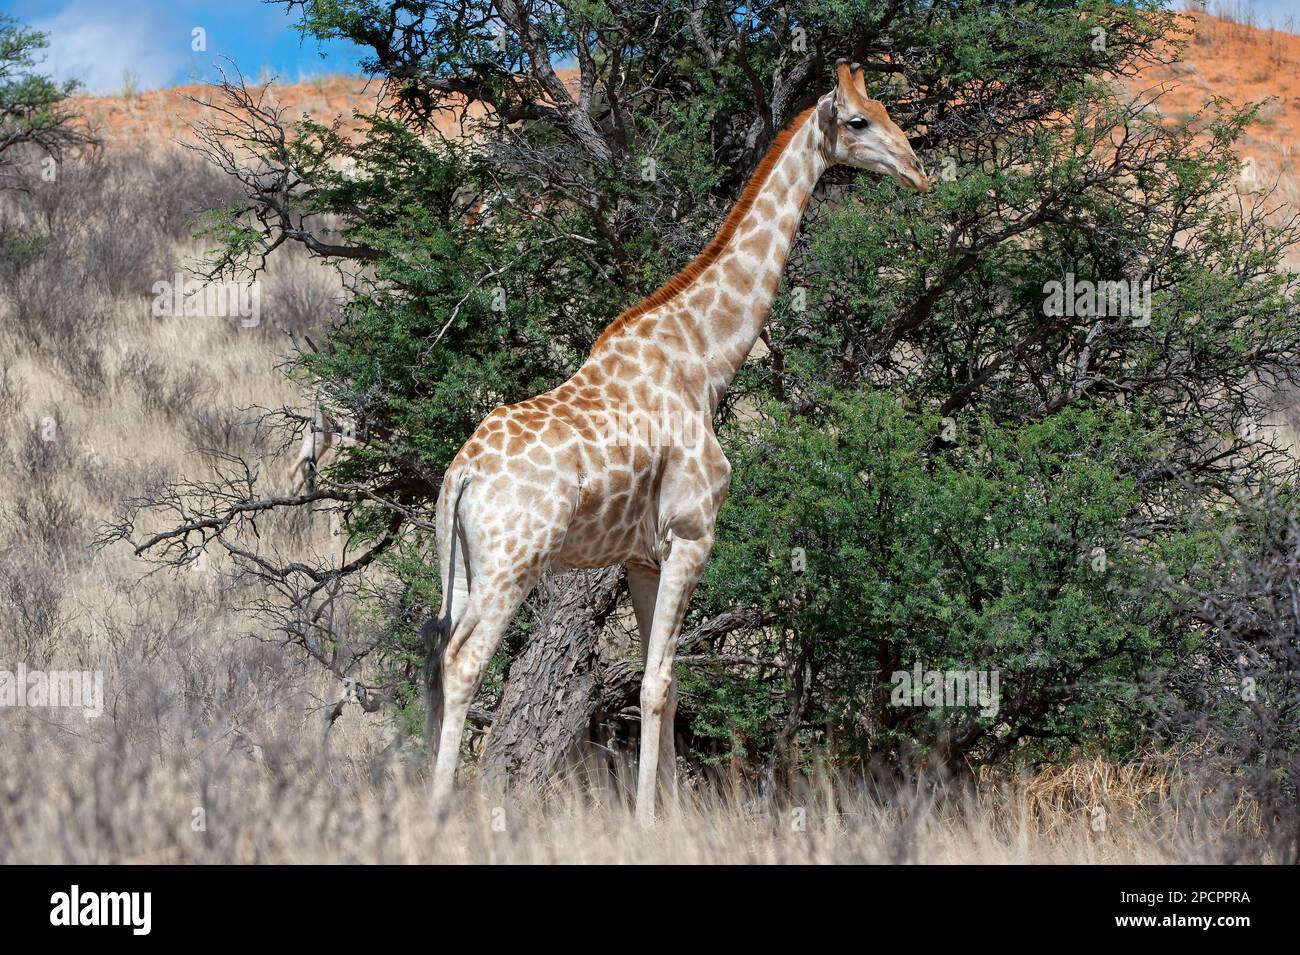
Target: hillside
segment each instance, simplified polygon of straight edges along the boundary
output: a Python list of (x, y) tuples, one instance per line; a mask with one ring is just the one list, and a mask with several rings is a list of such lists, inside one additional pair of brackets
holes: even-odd
[[(1243, 174), (1243, 189), (1265, 188), (1276, 181), (1278, 198), (1291, 202), (1300, 201), (1300, 186), (1292, 156), (1300, 131), (1300, 35), (1257, 27), (1202, 13), (1188, 13), (1185, 18), (1193, 35), (1181, 60), (1170, 67), (1148, 68), (1128, 84), (1133, 95), (1150, 95), (1163, 87), (1159, 108), (1171, 118), (1185, 118), (1218, 96), (1235, 103), (1264, 103), (1258, 120), (1241, 141), (1239, 148), (1249, 163)], [(203, 119), (214, 91), (204, 84), (191, 84), (159, 90), (80, 98), (74, 103), (109, 147), (193, 141), (193, 125)], [(296, 83), (272, 83), (267, 90), (267, 103), (285, 110), (286, 119), (294, 119), (305, 114), (323, 123), (341, 119), (345, 128), (354, 128), (353, 113), (371, 109), (380, 95), (379, 84), (361, 77), (331, 75)], [(457, 122), (450, 115), (444, 124), (449, 131)]]
[[(126, 146), (193, 141), (193, 126), (211, 115), (206, 105), (213, 102), (214, 89), (206, 84), (189, 84), (145, 92), (127, 92), (106, 96), (84, 96), (74, 100), (72, 108), (85, 115), (98, 136), (111, 146)], [(355, 128), (352, 118), (355, 112), (370, 112), (382, 93), (379, 84), (360, 77), (324, 76), (299, 83), (271, 82), (266, 91), (266, 106), (283, 109), (285, 119), (290, 122), (306, 114), (325, 124), (341, 118), (346, 128)], [(455, 119), (448, 115), (440, 126), (449, 130), (456, 125)], [(481, 110), (471, 107), (470, 116), (477, 115)], [(249, 82), (250, 89), (260, 85)]]
[(1150, 95), (1161, 86), (1167, 90), (1160, 98), (1160, 108), (1168, 117), (1185, 118), (1218, 96), (1234, 103), (1263, 103), (1259, 118), (1239, 143), (1240, 151), (1250, 165), (1244, 166), (1243, 187), (1264, 188), (1277, 181), (1279, 198), (1292, 202), (1300, 200), (1300, 187), (1293, 160), (1293, 151), (1300, 133), (1300, 35), (1269, 29), (1263, 29), (1204, 14), (1186, 15), (1194, 34), (1181, 61), (1169, 67), (1148, 69), (1129, 85), (1132, 92)]

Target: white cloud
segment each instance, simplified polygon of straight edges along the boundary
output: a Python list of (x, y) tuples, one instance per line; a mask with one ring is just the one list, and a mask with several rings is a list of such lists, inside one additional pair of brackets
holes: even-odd
[(109, 5), (75, 0), (55, 14), (33, 22), (29, 25), (47, 34), (49, 43), (42, 69), (58, 79), (78, 79), (90, 93), (109, 93), (122, 89), (127, 75), (140, 90), (170, 85), (189, 58), (189, 32), (178, 25), (168, 25), (157, 11), (142, 3), (119, 2)]

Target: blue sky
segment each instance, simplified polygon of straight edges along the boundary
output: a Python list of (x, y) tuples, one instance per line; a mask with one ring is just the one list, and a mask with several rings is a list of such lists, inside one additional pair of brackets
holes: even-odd
[[(286, 81), (329, 72), (358, 72), (359, 49), (341, 41), (322, 47), (313, 39), (302, 40), (293, 27), (297, 17), (287, 14), (283, 6), (255, 0), (11, 0), (0, 0), (0, 11), (49, 34), (50, 46), (44, 70), (61, 78), (78, 78), (91, 93), (115, 92), (123, 88), (128, 73), (139, 90), (211, 78), (212, 65), (223, 55), (232, 58), (242, 73), (255, 78), (265, 66)], [(206, 51), (193, 51), (193, 31), (197, 26), (205, 31)]]
[[(1261, 26), (1285, 27), (1289, 17), (1294, 17), (1296, 29), (1300, 31), (1300, 0), (1208, 0), (1208, 6), (1213, 11), (1217, 6), (1229, 9), (1239, 8), (1244, 10), (1252, 7), (1259, 17)], [(1170, 5), (1180, 9), (1186, 5), (1180, 1)]]
[[(230, 56), (245, 75), (256, 78), (264, 67), (287, 82), (327, 72), (357, 72), (360, 51), (348, 43), (337, 42), (321, 47), (313, 40), (301, 40), (283, 6), (255, 0), (0, 0), (0, 10), (49, 34), (51, 46), (44, 70), (61, 78), (78, 78), (91, 93), (121, 91), (128, 76), (139, 90), (211, 78), (213, 64), (221, 55)], [(1300, 30), (1300, 0), (1209, 0), (1211, 7), (1252, 4), (1262, 24), (1284, 25), (1290, 16)], [(206, 31), (206, 52), (192, 50), (192, 32), (197, 26)], [(1171, 0), (1181, 9), (1183, 0)]]

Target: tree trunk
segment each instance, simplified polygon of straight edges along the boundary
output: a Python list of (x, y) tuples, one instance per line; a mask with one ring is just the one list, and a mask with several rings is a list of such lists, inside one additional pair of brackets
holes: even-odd
[(625, 584), (624, 568), (613, 567), (600, 570), (583, 570), (553, 578), (542, 585), (549, 590), (527, 645), (511, 663), (506, 685), (485, 746), (482, 768), (490, 778), (509, 778), (513, 783), (540, 789), (568, 766), (587, 741), (593, 715), (599, 706), (602, 687), (598, 651), (599, 638)]

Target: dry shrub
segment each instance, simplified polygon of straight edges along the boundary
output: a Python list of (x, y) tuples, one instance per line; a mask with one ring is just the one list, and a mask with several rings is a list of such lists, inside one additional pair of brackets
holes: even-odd
[(1203, 814), (1205, 805), (1216, 804), (1215, 815), (1221, 817), (1229, 830), (1256, 838), (1259, 834), (1258, 805), (1249, 798), (1243, 786), (1236, 789), (1236, 798), (1226, 803), (1219, 799), (1218, 785), (1207, 785), (1204, 760), (1206, 747), (1203, 743), (1174, 750), (1153, 750), (1140, 757), (1123, 763), (1096, 757), (1041, 768), (1025, 780), (1026, 808), (1044, 831), (1066, 819), (1087, 819), (1100, 826), (1115, 818), (1130, 819), (1163, 815), (1176, 818), (1181, 811)]
[(1168, 801), (1178, 779), (1177, 761), (1169, 755), (1152, 753), (1132, 761), (1119, 764), (1099, 757), (1077, 760), (1064, 764), (1044, 766), (1026, 781), (1025, 793), (1028, 811), (1045, 826), (1066, 818), (1082, 818), (1100, 810), (1108, 815), (1131, 815)]
[(10, 419), (16, 416), (25, 405), (27, 400), (26, 390), (21, 383), (12, 373), (10, 366), (0, 366), (0, 419)]
[(55, 478), (71, 469), (77, 460), (77, 431), (67, 423), (61, 408), (45, 408), (19, 438), (12, 465), (15, 472), (33, 487), (48, 486)]
[(242, 414), (233, 409), (208, 406), (200, 406), (190, 411), (185, 422), (185, 430), (194, 447), (202, 451), (215, 451), (227, 454), (234, 454), (244, 450), (249, 446), (250, 436), (254, 430)]
[(339, 301), (341, 293), (341, 283), (322, 282), (318, 263), (308, 258), (305, 253), (294, 247), (265, 282), (262, 303), (262, 320), (259, 328), (262, 334), (273, 339), (287, 336), (298, 339), (335, 321), (340, 315)]
[(6, 621), (5, 638), (0, 643), (6, 661), (26, 661), (30, 667), (44, 668), (54, 659), (67, 619), (62, 609), (63, 597), (62, 581), (51, 569), (33, 562), (25, 562), (10, 553), (0, 565), (0, 617)]
[(14, 538), (24, 540), (28, 557), (36, 553), (56, 558), (69, 553), (84, 537), (88, 529), (77, 506), (57, 489), (49, 486), (40, 486), (28, 495), (19, 496), (8, 506), (0, 505), (0, 522), (9, 529)]
[(74, 272), (59, 250), (51, 248), (36, 258), (18, 263), (0, 272), (0, 282), (9, 305), (10, 315), (6, 325), (7, 331), (33, 351), (47, 353), (56, 350), (61, 343), (78, 340), (95, 291), (80, 285)]
[(203, 372), (195, 367), (180, 368), (139, 353), (133, 353), (125, 359), (119, 372), (119, 381), (129, 384), (136, 392), (143, 408), (147, 414), (162, 416), (170, 420), (182, 420), (193, 411), (200, 398), (209, 387)]

